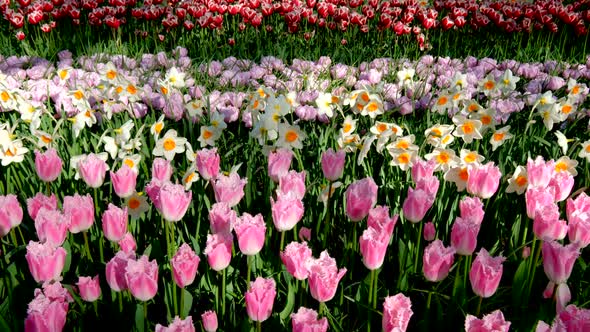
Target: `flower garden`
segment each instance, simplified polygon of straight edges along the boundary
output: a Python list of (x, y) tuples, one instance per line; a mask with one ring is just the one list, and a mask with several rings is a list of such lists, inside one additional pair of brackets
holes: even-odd
[(590, 141), (588, 111), (590, 60), (587, 50), (590, 4), (586, 1), (506, 1), (242, 0), (238, 1), (86, 0), (0, 0), (0, 198), (0, 331), (350, 331), (590, 331), (590, 257), (586, 248), (590, 243)]

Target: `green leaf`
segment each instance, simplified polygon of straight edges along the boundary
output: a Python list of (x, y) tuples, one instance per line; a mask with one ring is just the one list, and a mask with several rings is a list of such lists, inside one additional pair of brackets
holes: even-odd
[(63, 270), (62, 269), (62, 274), (64, 274), (69, 271), (72, 259), (72, 252), (71, 247), (69, 241), (65, 241), (63, 245), (63, 247), (66, 251), (66, 257)]
[(512, 285), (512, 289), (513, 303), (518, 306), (522, 303), (527, 303), (523, 297), (527, 295), (525, 293), (528, 288), (526, 284), (527, 278), (527, 274), (528, 260), (522, 260), (517, 269), (514, 275)]
[(145, 322), (144, 318), (145, 316), (143, 303), (139, 303), (136, 305), (135, 320), (135, 330), (139, 332), (144, 332), (145, 328)]
[(192, 307), (193, 301), (193, 297), (190, 293), (186, 288), (184, 288), (180, 291), (183, 293), (184, 298), (183, 308), (182, 317), (186, 317), (189, 316), (190, 311)]
[(289, 317), (293, 310), (295, 300), (295, 296), (292, 282), (289, 282), (288, 292), (287, 299), (287, 303), (284, 309), (280, 312), (280, 316), (281, 320), (285, 320)]

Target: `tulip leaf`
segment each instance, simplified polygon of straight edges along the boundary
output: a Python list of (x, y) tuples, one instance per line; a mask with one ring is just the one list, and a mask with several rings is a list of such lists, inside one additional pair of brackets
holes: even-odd
[(66, 252), (66, 256), (64, 266), (62, 270), (62, 274), (64, 274), (69, 271), (72, 259), (72, 252), (71, 247), (69, 241), (65, 241), (63, 244), (63, 248), (64, 248)]
[(150, 245), (152, 244), (148, 245), (144, 251), (143, 255), (147, 256), (149, 257), (152, 250), (152, 245)]
[(143, 303), (138, 303), (136, 307), (135, 316), (135, 330), (139, 332), (143, 332), (145, 329), (144, 330), (145, 322), (144, 318), (145, 316)]
[(513, 304), (519, 305), (522, 303), (527, 303), (523, 296), (529, 295), (525, 292), (529, 289), (525, 284), (527, 280), (527, 269), (529, 260), (522, 260), (514, 275), (512, 286)]
[(7, 322), (4, 318), (3, 315), (0, 315), (0, 330), (5, 331), (10, 331), (11, 329)]
[(288, 318), (292, 312), (294, 307), (295, 298), (295, 294), (292, 282), (289, 282), (287, 298), (287, 302), (284, 309), (280, 312), (280, 316), (281, 320), (284, 320)]
[(193, 297), (190, 293), (186, 288), (182, 288), (181, 292), (183, 293), (183, 308), (182, 317), (186, 317), (189, 316), (190, 311), (192, 307), (193, 301)]

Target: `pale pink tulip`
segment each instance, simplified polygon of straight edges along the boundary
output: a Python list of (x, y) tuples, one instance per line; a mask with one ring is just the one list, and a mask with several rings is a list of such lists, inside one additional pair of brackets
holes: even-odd
[(22, 222), (23, 216), (23, 211), (18, 201), (17, 197), (13, 193), (5, 196), (0, 196), (0, 237), (2, 237), (9, 233), (10, 229), (17, 227)]
[(268, 319), (272, 313), (273, 304), (276, 296), (276, 283), (274, 279), (268, 278), (257, 277), (255, 281), (251, 283), (249, 288), (245, 295), (245, 302), (248, 315), (253, 321), (262, 322)]
[(240, 250), (243, 254), (249, 256), (256, 255), (262, 248), (265, 241), (266, 226), (261, 214), (257, 214), (255, 217), (245, 212), (235, 223), (234, 230), (237, 236)]
[(403, 204), (402, 208), (405, 218), (411, 222), (414, 223), (420, 222), (425, 216), (427, 211), (428, 211), (434, 202), (433, 198), (424, 191), (420, 189), (414, 189), (410, 187), (408, 189), (408, 194)]
[(553, 176), (555, 170), (554, 161), (545, 162), (542, 156), (537, 156), (535, 160), (529, 158), (527, 162), (527, 169), (529, 188), (532, 187), (546, 188), (550, 181)]
[(163, 184), (159, 191), (159, 200), (160, 206), (159, 210), (165, 220), (171, 222), (178, 222), (184, 217), (192, 198), (192, 191), (186, 192), (181, 184), (173, 184), (168, 182)]
[(94, 302), (100, 297), (101, 293), (100, 283), (98, 274), (94, 277), (86, 277), (80, 276), (76, 285), (77, 285), (79, 292), (81, 298), (85, 301), (90, 302)]
[(299, 280), (303, 280), (307, 279), (309, 273), (306, 265), (308, 260), (312, 259), (312, 251), (308, 246), (306, 242), (301, 243), (295, 242), (291, 242), (285, 247), (284, 251), (280, 253), (280, 257), (288, 272), (295, 278)]
[(387, 234), (380, 232), (371, 227), (365, 230), (359, 240), (360, 249), (362, 256), (363, 264), (370, 270), (375, 270), (381, 267), (383, 263), (389, 242), (390, 238)]
[(499, 256), (495, 257), (490, 256), (486, 249), (482, 248), (478, 253), (476, 258), (473, 262), (469, 275), (470, 280), (473, 292), (477, 295), (483, 298), (491, 297), (496, 291), (499, 285), (502, 276), (504, 257)]
[(139, 175), (125, 164), (116, 173), (111, 171), (110, 172), (111, 181), (116, 195), (122, 198), (126, 198), (131, 196), (135, 191), (137, 175)]
[(165, 182), (170, 181), (173, 171), (170, 161), (163, 158), (158, 157), (153, 160), (152, 167), (152, 178), (160, 181), (161, 182)]
[(326, 302), (331, 300), (335, 295), (339, 282), (347, 271), (346, 267), (338, 270), (335, 259), (329, 256), (326, 250), (320, 254), (320, 259), (310, 259), (308, 262), (308, 269), (309, 273), (308, 277), (310, 292), (313, 298), (320, 302)]
[(371, 208), (376, 204), (378, 187), (371, 177), (368, 177), (361, 180), (357, 180), (348, 187), (346, 191), (346, 215), (353, 221), (359, 221), (365, 218), (368, 214)]
[(171, 259), (171, 263), (174, 281), (181, 289), (193, 283), (196, 276), (197, 270), (200, 260), (200, 259), (197, 255), (188, 244), (184, 243), (178, 250), (174, 257)]
[(574, 177), (568, 172), (557, 172), (559, 173), (554, 173), (554, 175), (551, 179), (548, 186), (554, 189), (555, 196), (554, 197), (555, 202), (559, 202), (565, 200), (569, 196), (574, 185)]
[(545, 241), (548, 240), (560, 240), (565, 238), (568, 228), (565, 220), (560, 220), (559, 207), (554, 203), (539, 208), (536, 213), (533, 223), (533, 232), (537, 238)]
[(459, 204), (461, 218), (465, 220), (469, 220), (477, 224), (481, 224), (484, 218), (483, 202), (477, 197), (466, 197), (460, 201)]
[(217, 331), (218, 327), (218, 321), (217, 316), (215, 311), (208, 310), (210, 311), (206, 311), (201, 315), (203, 327), (204, 328), (206, 332), (213, 332)]
[(532, 219), (534, 219), (538, 210), (545, 206), (554, 204), (554, 188), (549, 187), (549, 188), (534, 187), (528, 189), (525, 193), (525, 199), (527, 212), (527, 216)]
[(395, 295), (386, 297), (383, 304), (382, 330), (386, 332), (405, 332), (413, 313), (411, 306), (411, 299), (400, 293)]
[(85, 158), (79, 161), (78, 166), (79, 173), (81, 177), (89, 187), (94, 188), (99, 188), (103, 184), (108, 167), (105, 161), (99, 158), (96, 154), (91, 153)]
[(566, 283), (572, 271), (574, 265), (580, 253), (578, 246), (575, 244), (569, 244), (564, 246), (554, 241), (544, 241), (542, 247), (543, 266), (545, 273), (550, 280), (556, 284)]
[(214, 179), (218, 176), (220, 167), (220, 157), (217, 152), (217, 148), (213, 148), (211, 149), (203, 149), (196, 152), (196, 165), (199, 172), (202, 178), (208, 181)]
[(28, 304), (27, 315), (24, 325), (25, 332), (36, 332), (40, 331), (57, 332), (62, 331), (65, 325), (69, 304), (73, 302), (73, 298), (66, 289), (58, 282), (54, 283), (45, 283), (42, 290), (37, 288), (34, 292), (34, 299)]
[(237, 215), (235, 211), (226, 203), (214, 203), (209, 212), (210, 229), (212, 233), (230, 233), (232, 230), (237, 219)]
[(220, 271), (228, 267), (231, 260), (233, 237), (231, 233), (217, 233), (215, 234), (208, 234), (207, 239), (206, 247), (204, 253), (207, 257), (208, 262), (211, 268), (216, 271)]
[(477, 238), (480, 228), (480, 224), (478, 224), (469, 220), (465, 220), (460, 217), (457, 217), (454, 222), (452, 226), (451, 235), (451, 241), (452, 247), (456, 250), (457, 254), (467, 256), (472, 255), (477, 245)]
[(124, 237), (127, 232), (128, 222), (128, 215), (127, 206), (122, 209), (118, 207), (111, 203), (109, 203), (108, 208), (102, 215), (102, 227), (104, 235), (108, 240), (116, 242), (120, 241)]
[(54, 247), (57, 247), (62, 245), (67, 237), (68, 229), (70, 225), (70, 215), (63, 214), (59, 211), (55, 210), (48, 210), (44, 208), (41, 208), (38, 213), (35, 219), (35, 228), (40, 241), (47, 243)]
[(328, 327), (328, 322), (326, 316), (318, 320), (318, 314), (315, 310), (306, 308), (301, 306), (296, 313), (291, 314), (292, 324), (292, 332), (323, 332), (327, 331)]
[(35, 166), (36, 172), (40, 179), (44, 182), (51, 182), (57, 179), (60, 174), (62, 170), (63, 162), (59, 156), (54, 148), (49, 148), (46, 152), (42, 153), (36, 150), (35, 153)]
[[(29, 216), (34, 220), (36, 217), (39, 210), (43, 207), (49, 210), (57, 210), (57, 199), (54, 193), (50, 196), (45, 196), (43, 193), (39, 192), (34, 197), (27, 199), (27, 208)], [(9, 206), (13, 206), (16, 196), (12, 195), (6, 196), (0, 196), (0, 211), (4, 211), (5, 209), (2, 205), (10, 203)], [(11, 197), (9, 196), (14, 196), (14, 198), (7, 199), (6, 197)], [(16, 209), (11, 210), (18, 212), (18, 210)], [(15, 214), (18, 216), (19, 214)]]
[(36, 282), (40, 283), (59, 279), (65, 264), (66, 256), (66, 252), (64, 248), (60, 247), (55, 247), (47, 243), (42, 243), (30, 241), (26, 248), (27, 252), (25, 255), (31, 274)]
[(156, 260), (149, 261), (147, 256), (143, 255), (138, 260), (130, 259), (127, 261), (127, 265), (125, 271), (125, 280), (132, 295), (137, 299), (141, 301), (147, 301), (151, 299), (156, 295), (158, 288), (158, 266)]
[(426, 279), (432, 282), (437, 282), (446, 278), (454, 261), (455, 249), (451, 247), (446, 248), (441, 240), (435, 240), (425, 248), (423, 258), (423, 272)]
[(322, 154), (321, 159), (321, 165), (324, 176), (328, 180), (333, 182), (337, 180), (342, 177), (343, 172), (345, 164), (345, 160), (346, 154), (344, 150), (339, 150), (335, 152), (330, 148)]
[(175, 316), (173, 322), (167, 327), (157, 324), (155, 328), (155, 332), (196, 332), (191, 316), (186, 317), (183, 321), (179, 316)]
[(502, 174), (497, 166), (496, 167), (492, 161), (484, 165), (470, 165), (468, 168), (467, 192), (484, 199), (489, 198), (497, 191)]
[(276, 229), (280, 232), (291, 230), (301, 219), (304, 213), (304, 209), (302, 201), (296, 198), (287, 196), (282, 196), (277, 199), (276, 203), (271, 196), (271, 210), (274, 224)]
[(113, 291), (118, 292), (128, 289), (127, 281), (125, 277), (127, 262), (135, 259), (135, 252), (127, 252), (119, 251), (106, 265), (105, 273), (107, 282)]
[(306, 171), (298, 172), (292, 170), (282, 176), (279, 180), (279, 188), (277, 191), (277, 195), (279, 198), (283, 196), (288, 196), (296, 198), (302, 200), (304, 196), (306, 190), (305, 181)]
[(376, 206), (369, 211), (367, 222), (367, 226), (373, 228), (379, 232), (385, 234), (390, 238), (393, 234), (394, 228), (398, 219), (398, 215), (391, 217), (389, 215), (389, 207), (385, 206)]
[(481, 320), (476, 317), (468, 314), (465, 321), (465, 332), (508, 332), (511, 324), (510, 322), (505, 320), (503, 314), (499, 309), (487, 315), (485, 315)]
[(421, 179), (425, 178), (432, 177), (435, 169), (437, 165), (436, 160), (433, 158), (427, 161), (417, 157), (411, 169), (411, 173), (413, 182), (416, 183)]
[(63, 212), (70, 215), (70, 222), (69, 229), (71, 233), (77, 233), (89, 230), (94, 223), (94, 203), (92, 198), (89, 194), (82, 196), (77, 193), (73, 196), (65, 196), (63, 202)]
[(123, 252), (128, 253), (135, 252), (137, 246), (132, 234), (128, 232), (123, 236), (123, 237), (118, 243), (120, 247)]
[(248, 181), (245, 179), (241, 179), (237, 173), (233, 172), (228, 176), (221, 174), (217, 177), (213, 183), (213, 190), (214, 188), (216, 202), (223, 202), (227, 203), (231, 207), (232, 207), (238, 204), (244, 195), (244, 187)]
[(435, 226), (432, 222), (428, 222), (424, 225), (423, 236), (424, 240), (427, 241), (432, 241), (434, 240), (436, 236), (436, 231)]
[(293, 156), (293, 152), (290, 150), (281, 148), (270, 152), (268, 158), (268, 173), (270, 178), (276, 183), (278, 183), (280, 178), (288, 173), (292, 160)]
[(300, 228), (298, 236), (300, 241), (310, 241), (311, 239), (311, 229), (310, 229), (306, 227), (302, 227)]

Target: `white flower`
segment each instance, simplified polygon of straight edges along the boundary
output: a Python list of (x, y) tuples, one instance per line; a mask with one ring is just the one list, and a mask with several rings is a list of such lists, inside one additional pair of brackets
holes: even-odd
[(344, 121), (340, 130), (340, 135), (343, 137), (351, 135), (356, 129), (356, 124), (357, 120), (355, 120), (350, 116), (346, 116), (345, 120)]
[(516, 88), (516, 83), (521, 79), (518, 77), (513, 75), (512, 71), (509, 69), (507, 69), (499, 80), (498, 85), (499, 89), (505, 94), (509, 92), (514, 91)]
[(134, 155), (129, 155), (122, 158), (122, 164), (127, 166), (136, 173), (138, 173), (138, 164), (140, 163), (141, 159), (141, 155), (137, 154), (132, 154)]
[(369, 151), (372, 144), (377, 138), (376, 136), (372, 135), (368, 135), (362, 138), (363, 143), (362, 147), (358, 155), (357, 161), (357, 165), (361, 165), (363, 160), (365, 159)]
[(454, 124), (456, 125), (456, 129), (453, 133), (454, 136), (463, 138), (466, 143), (471, 143), (473, 139), (482, 139), (482, 136), (480, 132), (480, 128), (482, 127), (482, 122), (478, 120), (474, 120), (468, 119), (461, 115), (457, 115), (452, 118)]
[(454, 136), (451, 135), (454, 129), (454, 125), (444, 125), (436, 124), (426, 130), (424, 134), (426, 137), (427, 143), (435, 147), (441, 147), (445, 148), (454, 141)]
[(150, 131), (153, 136), (154, 134), (154, 139), (156, 139), (157, 140), (160, 134), (164, 128), (165, 124), (164, 123), (164, 119), (165, 115), (163, 113), (156, 122), (150, 127)]
[(104, 150), (109, 153), (109, 154), (113, 160), (117, 157), (119, 148), (114, 138), (113, 138), (109, 136), (103, 136), (102, 138), (102, 142), (104, 142)]
[(405, 171), (411, 168), (417, 155), (417, 150), (410, 150), (392, 149), (388, 151), (393, 159), (388, 163), (392, 166), (397, 166), (401, 169)]
[(80, 131), (86, 127), (90, 127), (97, 122), (97, 120), (92, 110), (88, 108), (88, 109), (75, 115), (74, 117), (69, 119), (73, 124), (72, 128), (74, 132), (75, 137), (79, 137)]
[(426, 160), (434, 159), (437, 163), (436, 170), (441, 170), (446, 173), (450, 168), (455, 166), (459, 164), (459, 159), (456, 155), (454, 150), (448, 149), (437, 148), (432, 152), (425, 155)]
[(226, 128), (227, 128), (227, 124), (225, 122), (223, 114), (219, 112), (215, 112), (211, 114), (210, 115), (210, 125), (220, 131)]
[[(102, 70), (98, 71), (101, 75), (101, 80), (110, 84), (113, 85), (119, 84), (121, 80), (120, 74), (119, 74), (117, 69), (112, 62), (109, 61)], [(61, 74), (60, 77), (61, 79)]]
[(576, 166), (578, 165), (578, 161), (574, 160), (571, 160), (569, 157), (565, 156), (560, 157), (555, 163), (555, 171), (558, 172), (562, 172), (566, 171), (570, 173), (573, 177), (577, 175)]
[(113, 130), (116, 134), (115, 138), (118, 144), (122, 144), (128, 141), (131, 137), (131, 130), (133, 129), (134, 125), (133, 120), (129, 120), (120, 127)]
[(452, 96), (445, 91), (441, 91), (440, 95), (436, 99), (434, 104), (432, 107), (432, 111), (438, 113), (443, 114), (446, 112), (451, 108), (452, 108), (453, 104)]
[(508, 180), (508, 186), (505, 193), (510, 193), (515, 192), (520, 195), (524, 193), (527, 189), (528, 185), (528, 176), (527, 172), (526, 167), (522, 166), (517, 166), (517, 167), (514, 173)]
[(565, 135), (560, 131), (559, 130), (555, 132), (555, 136), (557, 137), (557, 142), (560, 147), (561, 148), (564, 155), (567, 154), (568, 146), (568, 141), (569, 141)]
[(362, 109), (360, 114), (364, 116), (369, 115), (370, 118), (375, 119), (377, 115), (383, 114), (384, 110), (382, 102), (380, 98), (376, 95), (372, 94), (371, 96), (370, 94), (370, 100)]
[(402, 87), (411, 88), (409, 89), (413, 88), (413, 78), (415, 74), (415, 69), (411, 68), (405, 68), (402, 70), (397, 72), (398, 84)]
[(174, 129), (168, 130), (164, 136), (156, 142), (156, 145), (152, 153), (155, 156), (164, 156), (168, 160), (172, 160), (176, 153), (184, 153), (185, 149), (186, 138), (182, 137), (177, 137), (177, 132)]
[(192, 118), (192, 117), (196, 117), (201, 118), (203, 115), (203, 110), (205, 106), (205, 102), (201, 99), (195, 99), (185, 104), (185, 107), (189, 116)]
[(490, 141), (491, 146), (492, 144), (492, 150), (494, 151), (507, 140), (512, 138), (514, 136), (509, 132), (510, 126), (508, 125), (506, 126), (501, 128), (495, 131), (492, 135)]
[(193, 165), (187, 170), (183, 176), (182, 182), (184, 186), (185, 190), (190, 190), (192, 183), (196, 182), (199, 178), (195, 165)]
[(498, 87), (495, 80), (494, 79), (490, 73), (486, 78), (479, 82), (479, 90), (483, 92), (488, 97), (494, 94), (498, 91)]
[(444, 177), (444, 181), (451, 182), (455, 183), (458, 192), (462, 192), (466, 187), (468, 179), (468, 167), (464, 165), (455, 165), (445, 172)]
[(334, 96), (330, 93), (326, 93), (320, 92), (318, 96), (315, 101), (318, 108), (318, 115), (325, 115), (330, 118), (334, 117), (333, 116), (333, 108), (335, 104), (336, 106), (339, 100), (338, 97)]
[(582, 145), (582, 148), (579, 153), (578, 156), (581, 158), (586, 158), (587, 162), (590, 162), (590, 140), (587, 140), (589, 141), (585, 141)]
[(460, 159), (463, 165), (473, 164), (477, 164), (480, 163), (485, 160), (484, 156), (480, 155), (475, 151), (473, 151), (465, 149), (461, 149), (460, 154)]
[[(322, 190), (320, 195), (318, 198), (318, 202), (323, 202), (325, 206), (326, 205), (328, 201), (328, 196), (333, 197), (333, 195), (336, 189), (342, 186), (342, 183), (338, 181), (331, 183), (331, 186), (325, 185), (325, 184), (320, 186)], [(330, 190), (330, 192), (327, 191)]]
[(22, 141), (19, 139), (8, 142), (4, 141), (0, 147), (0, 158), (2, 166), (6, 166), (13, 162), (18, 163), (22, 162), (24, 160), (24, 156), (29, 150), (23, 146)]
[(387, 146), (387, 148), (390, 152), (390, 155), (392, 150), (412, 151), (416, 151), (420, 148), (418, 146), (414, 144), (415, 138), (414, 134), (410, 134), (410, 135), (399, 137), (394, 141)]
[(198, 140), (201, 144), (201, 147), (211, 146), (215, 146), (215, 141), (220, 137), (221, 131), (216, 128), (212, 126), (201, 126), (200, 131), (200, 135), (198, 139)]
[(293, 148), (300, 149), (303, 147), (302, 142), (306, 137), (306, 133), (302, 132), (299, 126), (295, 125), (284, 124), (280, 123), (278, 130), (279, 136), (276, 144), (278, 147), (282, 147), (290, 149)]
[(172, 67), (166, 74), (164, 80), (166, 82), (170, 84), (170, 86), (177, 88), (182, 88), (186, 86), (185, 79), (186, 73), (180, 72), (176, 67)]
[(467, 81), (467, 75), (457, 71), (451, 80), (451, 84), (450, 86), (451, 90), (455, 91), (459, 91), (464, 90), (467, 86), (468, 82)]
[(147, 201), (147, 197), (137, 192), (125, 199), (124, 206), (128, 208), (129, 215), (133, 218), (138, 218), (142, 214), (149, 210), (149, 205)]

